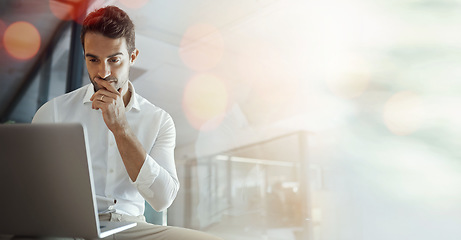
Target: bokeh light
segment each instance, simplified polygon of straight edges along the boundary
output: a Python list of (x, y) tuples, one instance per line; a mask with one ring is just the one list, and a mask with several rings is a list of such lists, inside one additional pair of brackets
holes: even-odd
[(49, 2), (49, 6), (52, 13), (58, 18), (62, 20), (71, 20), (72, 18), (72, 11), (73, 7), (69, 4), (67, 4), (63, 2), (54, 0), (50, 0)]
[(39, 33), (35, 26), (27, 22), (22, 21), (16, 22), (10, 25), (6, 30), (3, 37), (3, 41), (6, 51), (13, 57), (17, 59), (24, 60), (30, 59), (36, 55), (40, 47), (41, 43), (41, 38)]
[(418, 129), (422, 124), (424, 116), (424, 110), (422, 100), (418, 95), (410, 91), (404, 91), (398, 93), (394, 95), (387, 101), (385, 105), (383, 114), (384, 122), (390, 131), (397, 135), (407, 135), (412, 133)]
[[(72, 3), (68, 3), (60, 1), (54, 0), (49, 0), (49, 6), (51, 11), (57, 18), (65, 21), (69, 20), (73, 20), (81, 24), (83, 22), (84, 16), (87, 14), (86, 9), (89, 5), (89, 0), (84, 0), (72, 1)], [(85, 7), (85, 9), (82, 8)]]
[(180, 44), (179, 54), (183, 62), (191, 69), (197, 71), (205, 71), (213, 68), (221, 61), (224, 51), (224, 43), (223, 38), (217, 28), (208, 24), (197, 24), (189, 28), (185, 33)]
[[(227, 86), (223, 80), (214, 75), (208, 74), (201, 74), (192, 78), (187, 84), (185, 88), (183, 100), (183, 108), (190, 123), (194, 128), (204, 130), (210, 130), (218, 126), (227, 108), (229, 101), (229, 95)], [(209, 123), (212, 119), (214, 123), (208, 125), (207, 129), (203, 129), (202, 127), (204, 123)]]
[(129, 8), (136, 9), (138, 9), (144, 6), (145, 6), (148, 1), (149, 0), (119, 0), (123, 5)]
[(4, 48), (3, 47), (3, 43), (2, 38), (3, 40), (4, 33), (6, 29), (6, 25), (1, 19), (0, 22), (0, 49)]

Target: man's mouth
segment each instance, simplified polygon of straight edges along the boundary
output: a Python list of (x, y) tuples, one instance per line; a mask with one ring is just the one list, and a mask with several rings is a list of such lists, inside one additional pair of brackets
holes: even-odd
[(106, 79), (101, 78), (97, 78), (97, 79), (108, 82), (112, 83), (113, 82), (117, 82), (117, 79), (113, 78), (104, 78)]
[(97, 85), (95, 78), (96, 79), (100, 80), (105, 81), (114, 86), (114, 88), (118, 81), (116, 80), (118, 79), (113, 78), (109, 78), (108, 80), (108, 78), (104, 79), (98, 77), (94, 77), (92, 82), (93, 82), (95, 92), (96, 92), (101, 89), (105, 89), (105, 87), (101, 86), (100, 87), (98, 83)]

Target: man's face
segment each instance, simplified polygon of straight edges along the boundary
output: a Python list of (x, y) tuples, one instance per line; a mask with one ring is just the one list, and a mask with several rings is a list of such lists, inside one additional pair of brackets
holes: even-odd
[(118, 90), (122, 87), (123, 91), (122, 94), (124, 94), (128, 88), (129, 70), (137, 56), (137, 54), (128, 52), (125, 37), (114, 39), (106, 37), (99, 33), (89, 32), (85, 34), (84, 42), (85, 40), (85, 60), (90, 80), (94, 86), (96, 92), (102, 87), (97, 84), (94, 79), (97, 78), (107, 81)]

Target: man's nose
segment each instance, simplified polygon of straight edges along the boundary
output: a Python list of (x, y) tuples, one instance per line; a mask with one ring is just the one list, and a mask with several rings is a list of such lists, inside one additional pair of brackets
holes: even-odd
[(100, 78), (104, 79), (110, 76), (111, 74), (110, 66), (106, 63), (102, 63), (99, 68), (98, 74)]

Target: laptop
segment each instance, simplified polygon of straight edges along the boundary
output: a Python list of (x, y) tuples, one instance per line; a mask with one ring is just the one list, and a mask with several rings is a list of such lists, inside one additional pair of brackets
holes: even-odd
[(103, 238), (112, 234), (134, 227), (137, 223), (125, 222), (100, 222), (98, 217), (97, 204), (93, 181), (91, 159), (87, 153), (89, 148), (87, 144), (85, 130), (80, 124), (11, 124), (9, 125), (0, 125), (0, 211), (0, 234), (8, 234), (18, 236), (49, 237), (67, 237), (91, 239), (96, 238)]

